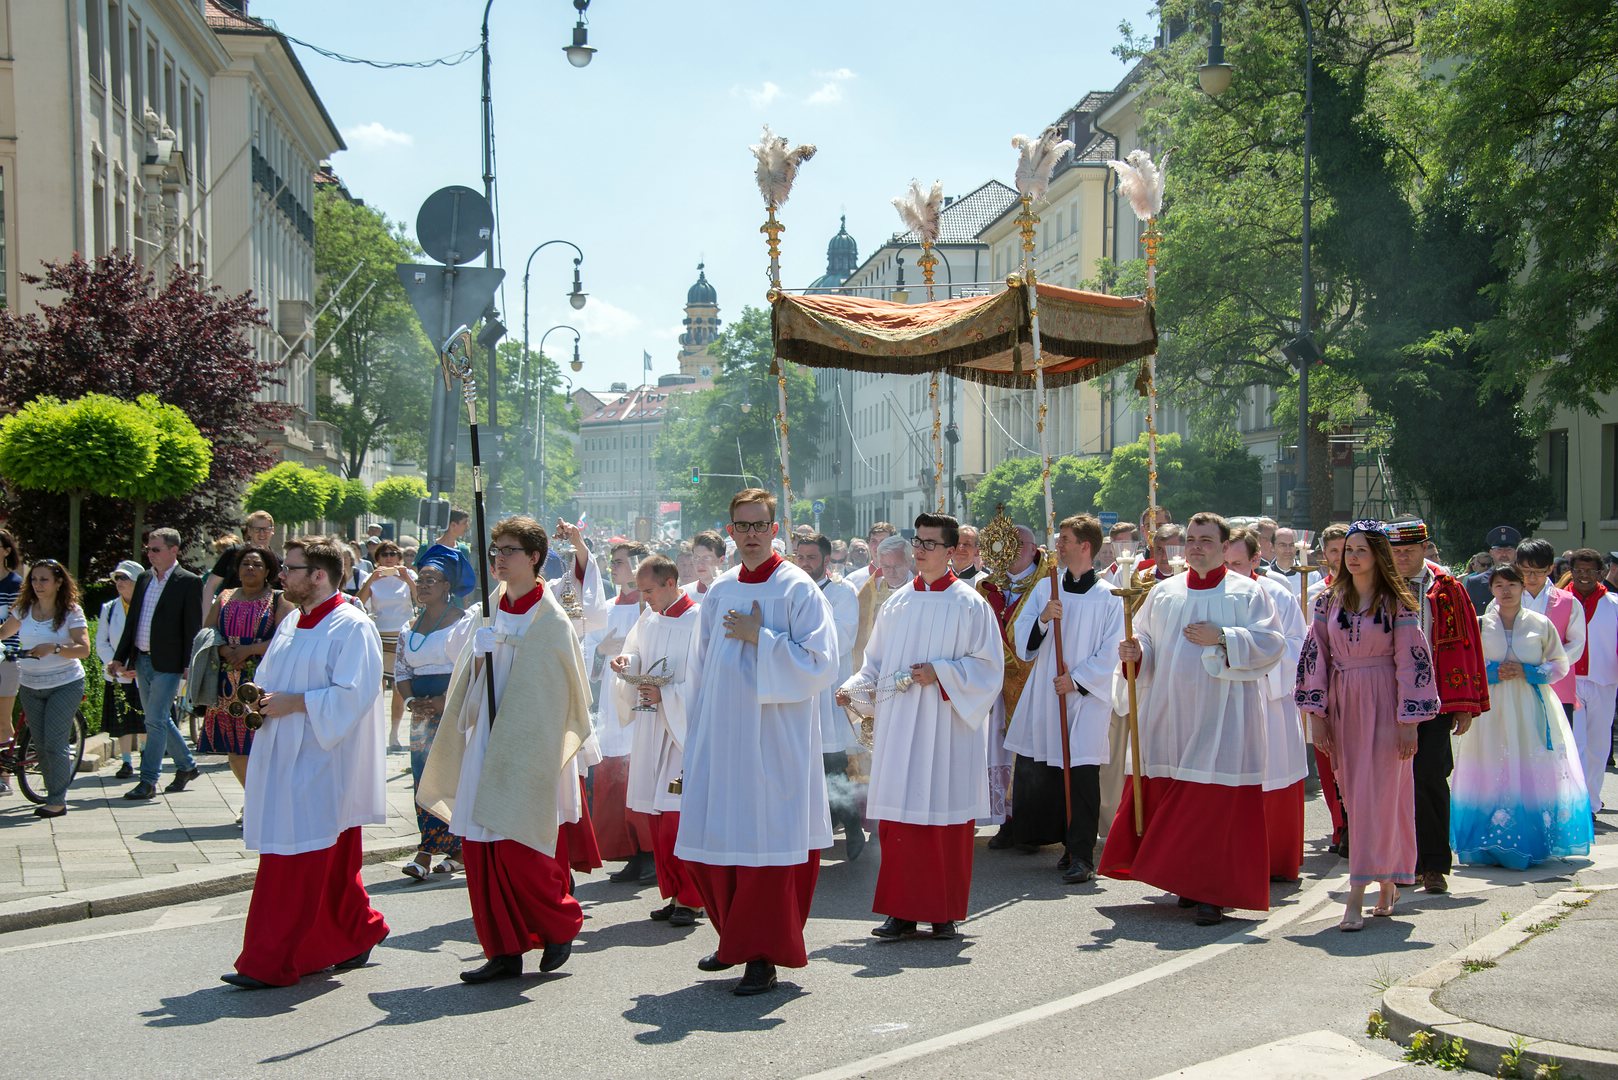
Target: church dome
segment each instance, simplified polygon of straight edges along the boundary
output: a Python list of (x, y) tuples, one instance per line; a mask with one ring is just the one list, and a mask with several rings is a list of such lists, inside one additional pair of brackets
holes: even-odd
[(858, 267), (858, 253), (856, 240), (846, 231), (846, 215), (840, 218), (840, 229), (829, 242), (827, 252), (828, 275), (841, 274), (845, 279)]
[(717, 292), (705, 277), (705, 264), (699, 263), (699, 278), (688, 290), (687, 301), (687, 306), (717, 306)]

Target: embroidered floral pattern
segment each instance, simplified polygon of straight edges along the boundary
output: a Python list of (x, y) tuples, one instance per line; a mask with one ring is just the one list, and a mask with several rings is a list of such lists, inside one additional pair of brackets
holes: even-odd
[(1315, 673), (1318, 667), (1320, 650), (1317, 638), (1311, 635), (1306, 638), (1303, 646), (1298, 665), (1298, 676), (1300, 680)]
[(1413, 685), (1417, 688), (1424, 688), (1432, 684), (1433, 678), (1432, 664), (1430, 656), (1425, 646), (1418, 645), (1411, 648), (1411, 657), (1414, 670)]
[(1407, 698), (1401, 702), (1401, 715), (1405, 717), (1413, 717), (1430, 718), (1436, 715), (1440, 710), (1440, 701), (1436, 698), (1413, 699)]

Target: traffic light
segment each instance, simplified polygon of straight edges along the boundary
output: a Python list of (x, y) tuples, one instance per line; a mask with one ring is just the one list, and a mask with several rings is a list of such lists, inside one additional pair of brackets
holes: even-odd
[(691, 478), (690, 483), (694, 486), (700, 485), (701, 479), (701, 475), (700, 468), (694, 465), (691, 470)]

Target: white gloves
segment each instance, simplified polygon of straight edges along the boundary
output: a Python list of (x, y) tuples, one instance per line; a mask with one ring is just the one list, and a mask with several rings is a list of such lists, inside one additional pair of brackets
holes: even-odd
[(496, 636), (492, 627), (481, 627), (474, 632), (473, 647), (476, 653), (485, 655), (492, 654), (496, 643)]

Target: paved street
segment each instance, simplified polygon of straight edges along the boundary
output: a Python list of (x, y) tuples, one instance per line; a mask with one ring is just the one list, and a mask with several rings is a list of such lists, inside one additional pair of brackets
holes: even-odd
[[(1063, 888), (1048, 867), (1055, 856), (979, 851), (971, 917), (963, 942), (879, 943), (868, 935), (877, 850), (849, 866), (828, 852), (808, 932), (811, 966), (784, 974), (781, 993), (746, 1000), (728, 994), (732, 977), (698, 974), (693, 963), (713, 946), (711, 927), (677, 930), (646, 920), (656, 892), (587, 879), (578, 888), (589, 918), (570, 962), (559, 973), (479, 988), (462, 987), (455, 975), (478, 958), (461, 881), (410, 884), (390, 864), (368, 867), (366, 877), (393, 930), (366, 970), (307, 979), (297, 988), (249, 994), (218, 984), (239, 946), (246, 894), (0, 936), (15, 1029), (51, 1035), (19, 1040), (8, 1055), (7, 1071), (33, 1077), (269, 1074), (334, 1077), (430, 1073), (660, 1077), (1018, 1076), (1039, 1071), (1074, 1077), (1154, 1078), (1188, 1068), (1187, 1077), (1413, 1077), (1438, 1073), (1402, 1063), (1396, 1045), (1363, 1037), (1365, 1021), (1385, 986), (1434, 964), (1570, 883), (1618, 883), (1618, 815), (1607, 814), (1592, 857), (1526, 872), (1461, 872), (1447, 897), (1404, 891), (1398, 919), (1372, 919), (1358, 936), (1336, 931), (1343, 865), (1330, 855), (1310, 854), (1300, 886), (1278, 887), (1269, 917), (1200, 930), (1163, 894), (1129, 883)], [(1611, 974), (1591, 967), (1582, 976), (1611, 997)], [(1310, 803), (1309, 836), (1325, 831), (1319, 800)]]

